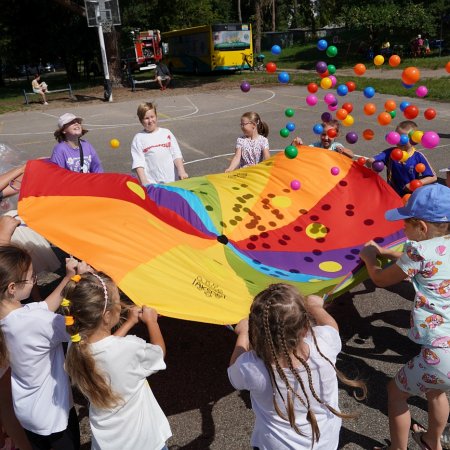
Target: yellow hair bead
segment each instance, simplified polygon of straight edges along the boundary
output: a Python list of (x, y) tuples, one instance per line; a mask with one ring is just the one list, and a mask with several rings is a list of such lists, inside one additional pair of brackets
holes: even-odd
[(71, 280), (77, 283), (78, 282), (81, 280), (81, 276), (78, 274), (77, 274), (73, 276), (72, 275)]
[(80, 342), (81, 341), (81, 337), (79, 333), (76, 334), (71, 336), (71, 341), (74, 343)]
[(73, 316), (65, 316), (65, 324), (66, 326), (70, 326), (74, 324), (74, 320)]
[(69, 300), (65, 298), (63, 298), (61, 304), (62, 307), (69, 307), (71, 304), (70, 300)]

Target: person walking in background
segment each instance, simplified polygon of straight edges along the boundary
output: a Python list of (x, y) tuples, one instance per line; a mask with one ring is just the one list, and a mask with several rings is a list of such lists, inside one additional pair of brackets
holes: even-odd
[(41, 82), (41, 79), (40, 74), (36, 73), (33, 80), (32, 81), (32, 88), (33, 92), (40, 95), (42, 99), (42, 101), (44, 105), (48, 105), (48, 104), (45, 93), (48, 92), (48, 87), (46, 83), (45, 82)]

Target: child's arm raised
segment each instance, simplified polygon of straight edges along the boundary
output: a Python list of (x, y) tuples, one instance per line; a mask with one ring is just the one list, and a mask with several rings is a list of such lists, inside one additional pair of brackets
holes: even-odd
[(121, 327), (114, 332), (114, 336), (117, 336), (122, 337), (126, 336), (132, 327), (136, 325), (139, 321), (139, 314), (143, 313), (142, 312), (142, 309), (137, 307), (138, 306), (133, 306), (128, 310), (128, 314), (127, 319), (122, 325)]
[(240, 146), (235, 149), (235, 154), (232, 159), (229, 166), (225, 171), (225, 173), (230, 172), (234, 170), (239, 167), (240, 162), (242, 153)]
[(248, 317), (240, 321), (236, 326), (234, 330), (238, 337), (237, 338), (233, 352), (231, 356), (229, 366), (233, 365), (237, 358), (242, 354), (248, 351), (250, 346), (248, 332)]
[(330, 326), (339, 331), (337, 323), (333, 317), (324, 309), (324, 301), (322, 297), (315, 295), (311, 295), (306, 298), (305, 305), (308, 312), (315, 320), (317, 325), (326, 325)]
[(163, 352), (164, 358), (166, 354), (166, 349), (165, 344), (158, 322), (158, 315), (155, 309), (143, 305), (142, 312), (140, 318), (142, 322), (146, 324), (148, 331), (150, 339), (150, 343), (160, 346)]

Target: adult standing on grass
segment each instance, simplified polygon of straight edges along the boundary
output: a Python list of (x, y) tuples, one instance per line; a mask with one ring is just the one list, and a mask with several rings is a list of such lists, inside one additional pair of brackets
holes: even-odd
[(48, 103), (46, 99), (46, 92), (48, 92), (48, 87), (46, 83), (45, 82), (41, 82), (40, 78), (40, 74), (36, 73), (33, 80), (32, 81), (32, 89), (34, 93), (41, 95), (42, 100), (44, 105), (48, 105)]

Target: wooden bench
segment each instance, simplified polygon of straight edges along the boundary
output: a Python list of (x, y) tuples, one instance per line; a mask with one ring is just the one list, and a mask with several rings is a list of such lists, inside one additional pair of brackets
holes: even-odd
[[(72, 98), (72, 89), (70, 84), (68, 84), (68, 87), (64, 89), (51, 90), (46, 92), (45, 93), (46, 96), (50, 94), (64, 92), (69, 92), (69, 98)], [(22, 89), (25, 100), (25, 104), (29, 106), (29, 96), (34, 95), (38, 95), (40, 96), (41, 94), (33, 92), (28, 92), (27, 93), (25, 89)]]

